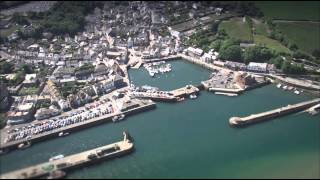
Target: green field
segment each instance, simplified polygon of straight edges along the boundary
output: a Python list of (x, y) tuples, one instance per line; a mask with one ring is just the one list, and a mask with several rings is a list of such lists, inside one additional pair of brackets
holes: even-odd
[(267, 24), (261, 22), (256, 20), (253, 20), (253, 25), (255, 29), (255, 33), (261, 35), (268, 36), (268, 28)]
[(243, 22), (243, 18), (232, 18), (234, 19), (229, 19), (231, 20), (221, 22), (219, 26), (219, 29), (224, 29), (228, 35), (232, 38), (234, 38), (244, 42), (252, 42), (252, 34), (249, 26), (247, 22)]
[(254, 35), (254, 40), (255, 44), (267, 47), (276, 51), (277, 52), (281, 52), (291, 54), (291, 52), (288, 48), (284, 46), (279, 42), (275, 40), (274, 40), (262, 35)]
[(319, 21), (320, 19), (320, 1), (259, 1), (255, 2), (256, 6), (261, 9), (261, 10), (264, 14), (265, 17), (272, 19), (276, 19), (297, 20), (308, 20)]
[(284, 23), (280, 22), (282, 23), (277, 23), (277, 25), (279, 29), (282, 33), (284, 35), (288, 38), (289, 41), (295, 43), (298, 47), (300, 49), (305, 52), (310, 53), (315, 49), (319, 49), (320, 47), (320, 22), (318, 23), (302, 22), (296, 22)]

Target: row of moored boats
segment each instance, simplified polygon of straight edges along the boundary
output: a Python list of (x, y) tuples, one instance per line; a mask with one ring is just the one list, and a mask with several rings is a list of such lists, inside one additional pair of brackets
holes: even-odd
[(295, 94), (300, 95), (303, 91), (304, 90), (299, 91), (298, 89), (291, 86), (284, 85), (280, 83), (278, 85), (277, 83), (277, 88), (279, 88), (280, 90), (280, 88), (286, 91), (288, 90), (289, 91), (293, 91)]

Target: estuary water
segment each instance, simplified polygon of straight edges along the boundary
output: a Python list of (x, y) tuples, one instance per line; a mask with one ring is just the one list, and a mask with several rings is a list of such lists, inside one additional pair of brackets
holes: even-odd
[[(91, 166), (79, 169), (69, 173), (67, 178), (320, 178), (320, 125), (319, 116), (311, 116), (306, 113), (298, 113), (242, 128), (231, 128), (228, 123), (230, 116), (244, 116), (259, 112), (264, 111), (314, 98), (305, 94), (300, 96), (278, 89), (273, 84), (249, 91), (238, 97), (230, 97), (218, 95), (209, 92), (201, 91), (199, 97), (193, 100), (189, 99), (178, 103), (157, 103), (157, 108), (153, 110), (127, 117), (124, 121), (117, 123), (109, 123), (77, 132), (65, 137), (50, 140), (35, 144), (26, 150), (12, 152), (0, 157), (0, 174), (10, 171), (46, 161), (51, 157), (60, 154), (68, 155), (118, 141), (122, 138), (122, 131), (128, 130), (135, 140), (135, 150), (132, 154)], [(170, 90), (190, 84), (200, 85), (200, 81), (208, 79), (210, 72), (198, 66), (182, 61), (172, 61), (172, 72), (151, 78), (143, 68), (129, 71), (131, 80), (136, 85), (149, 85), (158, 87), (163, 90)]]

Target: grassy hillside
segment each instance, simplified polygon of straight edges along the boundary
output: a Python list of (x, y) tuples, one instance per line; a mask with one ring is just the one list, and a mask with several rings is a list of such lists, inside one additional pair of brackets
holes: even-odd
[(299, 48), (300, 49), (308, 53), (313, 53), (311, 52), (315, 49), (319, 49), (320, 47), (320, 23), (300, 22), (281, 23), (276, 23), (280, 31), (287, 37), (289, 41), (295, 43)]
[(252, 41), (252, 34), (249, 26), (247, 22), (243, 22), (243, 18), (232, 18), (234, 19), (229, 19), (231, 20), (221, 22), (219, 26), (219, 29), (224, 29), (229, 36), (233, 38), (238, 39), (241, 41), (248, 41), (246, 42)]
[(291, 52), (290, 50), (279, 42), (275, 40), (274, 40), (262, 35), (254, 35), (254, 43), (258, 45), (265, 46), (276, 51), (277, 52), (282, 52), (290, 54)]
[(256, 6), (261, 9), (261, 10), (264, 14), (265, 17), (272, 19), (277, 19), (298, 20), (308, 20), (319, 21), (320, 19), (320, 1), (259, 1), (255, 2)]

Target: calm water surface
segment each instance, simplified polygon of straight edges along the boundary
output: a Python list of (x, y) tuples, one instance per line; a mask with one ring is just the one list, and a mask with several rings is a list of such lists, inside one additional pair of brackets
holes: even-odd
[[(197, 99), (173, 104), (158, 103), (155, 110), (127, 117), (125, 121), (116, 124), (110, 123), (80, 131), (63, 138), (59, 138), (36, 144), (23, 151), (16, 151), (0, 157), (0, 169), (2, 173), (46, 161), (51, 157), (58, 154), (68, 155), (111, 143), (122, 139), (122, 131), (127, 129), (135, 139), (136, 151), (130, 155), (70, 172), (68, 178), (203, 178), (320, 178), (320, 125), (319, 116), (311, 116), (305, 113), (298, 113), (240, 129), (229, 127), (228, 120), (231, 116), (243, 116), (314, 98), (306, 95), (298, 96), (292, 93), (280, 90), (272, 85), (264, 87), (250, 91), (238, 97), (230, 97), (215, 95), (208, 92), (202, 91)], [(206, 80), (211, 72), (183, 61), (171, 62), (174, 71), (151, 79), (143, 68), (138, 70), (130, 70), (131, 79), (137, 86), (146, 84), (159, 87), (164, 90), (171, 90), (189, 84), (199, 84), (201, 80)]]

